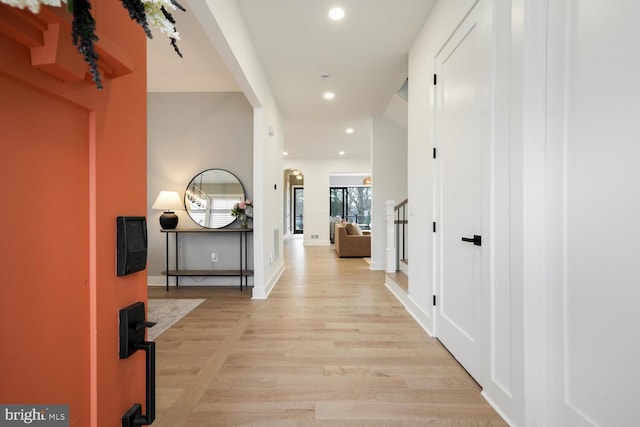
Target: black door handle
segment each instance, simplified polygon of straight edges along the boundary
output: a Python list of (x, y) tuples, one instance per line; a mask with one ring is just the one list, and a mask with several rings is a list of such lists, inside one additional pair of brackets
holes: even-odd
[(482, 236), (478, 235), (474, 235), (474, 236), (475, 237), (471, 238), (462, 237), (462, 241), (466, 242), (470, 242), (477, 246), (481, 246), (482, 244)]
[(138, 302), (120, 310), (119, 314), (120, 320), (120, 358), (123, 359), (127, 358), (140, 349), (145, 352), (146, 402), (146, 414), (142, 414), (142, 404), (136, 403), (121, 417), (122, 427), (129, 427), (149, 425), (155, 420), (155, 381), (156, 361), (155, 342), (150, 342), (144, 341), (145, 333), (145, 329), (154, 325), (154, 322), (145, 321), (145, 314), (144, 303)]
[(156, 359), (155, 352), (155, 341), (148, 342), (144, 342), (136, 343), (135, 348), (145, 352), (146, 366), (146, 385), (145, 389), (146, 393), (146, 414), (142, 414), (142, 405), (138, 403), (134, 404), (122, 417), (122, 427), (133, 427), (138, 426), (151, 425), (155, 419), (155, 363)]

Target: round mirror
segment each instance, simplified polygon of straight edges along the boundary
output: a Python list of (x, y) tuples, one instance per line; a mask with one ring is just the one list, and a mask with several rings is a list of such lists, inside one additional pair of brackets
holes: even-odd
[(228, 226), (236, 219), (231, 213), (233, 206), (239, 202), (245, 200), (245, 195), (243, 185), (236, 176), (226, 170), (218, 169), (210, 169), (202, 172), (193, 178), (187, 187), (184, 198), (185, 207), (191, 219), (197, 224), (206, 228), (220, 228)]

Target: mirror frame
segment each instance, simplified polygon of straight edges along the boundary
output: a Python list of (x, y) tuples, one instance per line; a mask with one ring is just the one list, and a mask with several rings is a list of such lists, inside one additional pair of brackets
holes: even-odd
[[(229, 216), (228, 220), (220, 222), (218, 226), (210, 226), (201, 224), (197, 218), (193, 218), (191, 206), (192, 202), (190, 198), (194, 195), (191, 188), (196, 189), (196, 184), (198, 184), (198, 179), (200, 179), (200, 186), (207, 183), (202, 181), (203, 176), (208, 172), (223, 172), (231, 178), (234, 178), (236, 182), (228, 183), (234, 185), (238, 184), (243, 193), (227, 193), (240, 196), (236, 201), (234, 197), (234, 203), (242, 201), (246, 199), (246, 192), (242, 181), (234, 174), (228, 170), (217, 168), (211, 168), (202, 171), (194, 176), (189, 182), (186, 188), (183, 199), (185, 209), (190, 219), (197, 225), (203, 228), (212, 229), (216, 229), (228, 227), (230, 225), (236, 220), (237, 217)], [(207, 193), (198, 187), (198, 190), (203, 194), (209, 197), (209, 193)], [(216, 184), (212, 182), (208, 184)], [(206, 208), (205, 210), (205, 218), (206, 216)], [(227, 183), (226, 181), (221, 183)]]

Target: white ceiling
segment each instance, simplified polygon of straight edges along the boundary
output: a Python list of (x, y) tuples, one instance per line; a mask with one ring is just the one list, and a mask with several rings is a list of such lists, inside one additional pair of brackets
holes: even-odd
[[(335, 158), (342, 149), (348, 158), (370, 158), (371, 116), (383, 114), (391, 104), (396, 112), (398, 100), (393, 97), (407, 77), (408, 51), (436, 0), (236, 0), (284, 118), (285, 147), (291, 158)], [(148, 92), (218, 91), (239, 91), (238, 86), (209, 41), (195, 16), (188, 12), (174, 12), (181, 38), (179, 45), (185, 58), (178, 58), (159, 33), (148, 44)], [(345, 9), (345, 17), (340, 21), (331, 21), (328, 17), (329, 8), (339, 6)], [(322, 96), (325, 91), (335, 92), (335, 99), (326, 102)], [(349, 135), (344, 132), (348, 126), (356, 131)], [(323, 78), (322, 73), (331, 73), (331, 78)]]

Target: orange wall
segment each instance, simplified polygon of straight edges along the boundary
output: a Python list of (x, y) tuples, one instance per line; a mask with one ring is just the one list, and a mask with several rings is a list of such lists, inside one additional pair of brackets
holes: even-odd
[[(118, 358), (118, 309), (137, 301), (146, 301), (146, 272), (118, 278), (115, 272), (115, 218), (119, 215), (146, 215), (146, 39), (141, 29), (130, 20), (120, 1), (96, 0), (93, 9), (105, 58), (104, 90), (98, 91), (91, 82), (64, 82), (31, 65), (30, 49), (34, 43), (42, 43), (27, 24), (18, 26), (24, 37), (17, 36), (14, 29), (8, 28), (30, 14), (0, 4), (0, 169), (1, 223), (4, 227), (0, 255), (0, 314), (2, 321), (0, 332), (0, 403), (70, 404), (72, 426), (120, 426), (120, 417), (134, 403), (144, 403), (144, 358), (142, 352), (125, 361)], [(68, 27), (68, 17), (63, 9), (46, 9), (35, 19), (46, 24), (56, 21)], [(67, 31), (62, 31), (64, 42), (70, 44)], [(68, 45), (61, 43), (57, 50), (68, 50)], [(74, 68), (60, 59), (62, 67)]]

